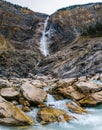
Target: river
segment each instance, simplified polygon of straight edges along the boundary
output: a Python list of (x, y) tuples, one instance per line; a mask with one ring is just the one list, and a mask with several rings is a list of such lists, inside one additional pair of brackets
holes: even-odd
[[(86, 108), (86, 109), (88, 112), (88, 114), (80, 115), (76, 114), (72, 114), (78, 119), (76, 121), (76, 119), (69, 122), (59, 123), (54, 123), (47, 125), (41, 126), (43, 125), (40, 125), (37, 121), (35, 125), (31, 126), (14, 127), (8, 126), (0, 126), (0, 130), (102, 130), (102, 105), (99, 105), (99, 106), (92, 108)], [(62, 100), (56, 101), (53, 97), (52, 95), (48, 95), (47, 101), (46, 104), (49, 105), (49, 104), (53, 106), (51, 107), (58, 108), (59, 108), (68, 112), (68, 110), (65, 105), (66, 103), (67, 102), (71, 100)], [(35, 117), (38, 115), (36, 114), (38, 110), (36, 107), (34, 110), (28, 113), (27, 114), (31, 116), (35, 119)]]

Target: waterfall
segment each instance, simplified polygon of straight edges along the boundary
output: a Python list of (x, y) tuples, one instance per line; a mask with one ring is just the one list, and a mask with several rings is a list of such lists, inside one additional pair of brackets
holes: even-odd
[(46, 34), (47, 34), (46, 29), (49, 18), (50, 17), (47, 17), (44, 24), (44, 30), (43, 28), (42, 36), (40, 42), (40, 49), (43, 55), (44, 54), (46, 56), (49, 54), (48, 47), (47, 39)]

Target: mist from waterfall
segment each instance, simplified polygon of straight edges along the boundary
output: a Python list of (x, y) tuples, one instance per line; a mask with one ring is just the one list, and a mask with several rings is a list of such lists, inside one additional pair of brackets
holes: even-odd
[(44, 24), (44, 28), (42, 34), (42, 36), (40, 42), (40, 49), (43, 55), (47, 56), (48, 54), (49, 56), (48, 45), (47, 38), (46, 34), (47, 34), (46, 30), (49, 18), (50, 17), (47, 17)]

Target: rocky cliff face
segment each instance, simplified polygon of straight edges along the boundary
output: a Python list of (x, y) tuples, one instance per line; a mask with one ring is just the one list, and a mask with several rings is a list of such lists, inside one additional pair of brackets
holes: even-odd
[(59, 10), (50, 16), (48, 22), (47, 29), (48, 33), (46, 35), (48, 38), (50, 55), (46, 57), (42, 55), (39, 48), (39, 44), (42, 33), (44, 26), (44, 22), (47, 16), (47, 15), (39, 13), (34, 12), (26, 8), (23, 8), (17, 5), (13, 5), (7, 2), (1, 0), (0, 3), (0, 74), (10, 77), (10, 76), (23, 77), (28, 77), (30, 73), (36, 74), (38, 73), (51, 74), (54, 76), (62, 78), (74, 77), (93, 74), (102, 72), (102, 33), (102, 3), (90, 4), (87, 5), (67, 7)]
[(80, 6), (76, 6), (68, 8), (61, 9), (50, 16), (48, 27), (50, 33), (48, 36), (49, 42), (50, 40), (49, 47), (50, 53), (51, 55), (41, 61), (39, 65), (41, 67), (41, 71), (44, 73), (50, 73), (58, 77), (62, 78), (75, 77), (87, 75), (93, 75), (96, 73), (102, 73), (102, 45), (102, 15), (101, 17), (102, 9), (102, 3), (98, 3), (96, 4), (91, 4)]
[(62, 49), (54, 54), (47, 57), (40, 62), (39, 66), (41, 69), (42, 73), (48, 74), (49, 73), (50, 73), (56, 77), (63, 78), (69, 78), (83, 76), (93, 75), (97, 73), (102, 73), (102, 41), (102, 37), (92, 38), (85, 37), (81, 37), (79, 38), (78, 38), (73, 42), (67, 45)]
[(86, 29), (87, 28), (91, 26), (94, 27), (97, 22), (101, 23), (102, 21), (102, 14), (101, 16), (102, 10), (102, 3), (99, 3), (95, 4), (90, 4), (79, 6), (74, 6), (63, 8), (59, 10), (50, 16), (49, 22), (48, 29), (50, 29), (49, 39), (50, 41), (50, 53), (52, 53), (61, 50), (61, 48), (67, 45), (73, 41), (74, 41), (76, 37), (80, 36)]
[(17, 5), (14, 5), (10, 3), (9, 3), (2, 0), (0, 2), (0, 74), (2, 74), (8, 76), (12, 75), (21, 76), (27, 76), (27, 72), (28, 73), (33, 71), (36, 64), (41, 58), (42, 56), (39, 50), (39, 43), (41, 35), (43, 28), (43, 23), (47, 16), (46, 14), (37, 13), (30, 10), (26, 8), (23, 8)]

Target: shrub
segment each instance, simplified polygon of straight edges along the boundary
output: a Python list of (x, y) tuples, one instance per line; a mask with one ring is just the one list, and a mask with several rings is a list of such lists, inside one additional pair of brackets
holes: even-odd
[(99, 37), (97, 36), (102, 36), (102, 25), (101, 21), (97, 21), (95, 25), (91, 25), (89, 26), (83, 31), (82, 36), (94, 36)]

